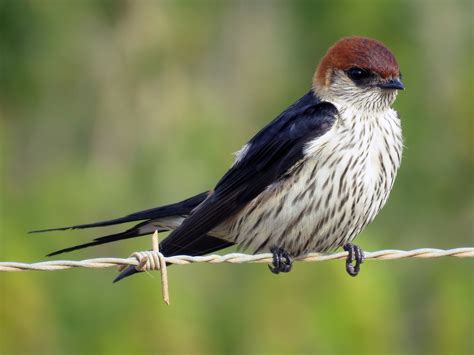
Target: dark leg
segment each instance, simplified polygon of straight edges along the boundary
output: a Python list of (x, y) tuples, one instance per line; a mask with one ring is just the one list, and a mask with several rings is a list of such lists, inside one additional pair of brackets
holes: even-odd
[[(362, 250), (362, 249), (355, 245), (350, 243), (348, 243), (343, 246), (344, 250), (348, 252), (348, 255), (346, 261), (346, 269), (347, 273), (351, 276), (356, 276), (359, 272), (360, 268), (360, 264), (362, 264), (364, 260), (364, 254)], [(355, 261), (355, 265), (353, 264)]]
[(273, 255), (273, 264), (272, 262), (273, 267), (269, 266), (270, 271), (275, 274), (279, 274), (281, 272), (287, 273), (287, 272), (291, 271), (292, 267), (293, 261), (290, 255), (283, 249), (275, 246), (270, 249)]

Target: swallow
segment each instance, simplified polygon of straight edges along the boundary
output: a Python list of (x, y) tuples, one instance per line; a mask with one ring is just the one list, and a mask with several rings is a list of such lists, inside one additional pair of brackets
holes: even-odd
[[(184, 255), (199, 256), (235, 245), (254, 253), (269, 252), (273, 254), (272, 273), (290, 272), (294, 259), (310, 252), (328, 252), (342, 246), (348, 253), (346, 269), (350, 276), (358, 275), (364, 252), (351, 242), (375, 217), (387, 201), (401, 162), (403, 143), (399, 114), (391, 107), (399, 91), (404, 89), (398, 64), (393, 53), (381, 42), (370, 38), (354, 36), (340, 39), (330, 48), (318, 64), (310, 89), (299, 99), (263, 128), (238, 151), (231, 167), (212, 189), (176, 203), (134, 213), (119, 218), (93, 223), (33, 231), (41, 232), (102, 227), (131, 222), (140, 222), (123, 232), (99, 237), (90, 242), (52, 252), (50, 256), (85, 248), (164, 231), (172, 231), (160, 244), (160, 252), (166, 256)], [(115, 281), (139, 272), (133, 267), (129, 267), (118, 276)]]

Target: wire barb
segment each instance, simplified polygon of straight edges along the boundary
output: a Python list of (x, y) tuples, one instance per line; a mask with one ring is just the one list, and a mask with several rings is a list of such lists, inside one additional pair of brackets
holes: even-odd
[[(131, 255), (130, 258), (135, 258), (137, 262), (135, 269), (138, 271), (147, 271), (158, 270), (160, 271), (161, 281), (163, 300), (165, 304), (170, 305), (169, 291), (168, 284), (167, 268), (166, 261), (164, 256), (159, 250), (159, 246), (158, 231), (156, 230), (152, 237), (152, 250), (146, 251), (136, 252)], [(123, 270), (128, 266), (124, 264), (119, 266), (119, 271)]]

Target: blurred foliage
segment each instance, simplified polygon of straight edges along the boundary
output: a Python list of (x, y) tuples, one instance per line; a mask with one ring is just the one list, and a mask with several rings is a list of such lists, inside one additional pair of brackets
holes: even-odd
[[(308, 89), (315, 66), (328, 47), (341, 36), (359, 34), (381, 39), (398, 55), (407, 90), (401, 93), (395, 105), (402, 117), (406, 144), (403, 164), (390, 201), (374, 223), (359, 236), (358, 243), (365, 249), (433, 247), (447, 248), (473, 245), (473, 10), (473, 1), (228, 1), (108, 1), (2, 0), (0, 4), (0, 60), (1, 216), (0, 260), (40, 261), (47, 252), (95, 237), (100, 230), (26, 236), (26, 230), (104, 219), (178, 200), (211, 187), (231, 163), (232, 155), (255, 132)], [(164, 353), (290, 354), (303, 353), (338, 354), (473, 354), (474, 283), (471, 260), (444, 259), (366, 262), (356, 279), (346, 276), (342, 262), (297, 264), (291, 274), (275, 277), (262, 265), (199, 265), (170, 268), (172, 306), (162, 305), (157, 275), (141, 275), (113, 286), (114, 270), (78, 270), (48, 273), (5, 273), (0, 275), (0, 354), (131, 354)], [(79, 252), (66, 257), (125, 256), (150, 245), (147, 237)]]

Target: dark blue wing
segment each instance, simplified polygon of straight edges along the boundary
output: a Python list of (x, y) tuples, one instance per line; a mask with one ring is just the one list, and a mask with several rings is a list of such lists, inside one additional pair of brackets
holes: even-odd
[(306, 143), (326, 133), (332, 126), (336, 118), (337, 110), (333, 104), (322, 102), (310, 91), (303, 97), (285, 111), (250, 140), (248, 151), (222, 178), (216, 186), (213, 193), (174, 231), (161, 243), (165, 248), (167, 244), (174, 244), (184, 246), (188, 243), (193, 242), (219, 225), (231, 216), (238, 212), (270, 185), (285, 177), (285, 175), (293, 166), (304, 158), (304, 148)]

